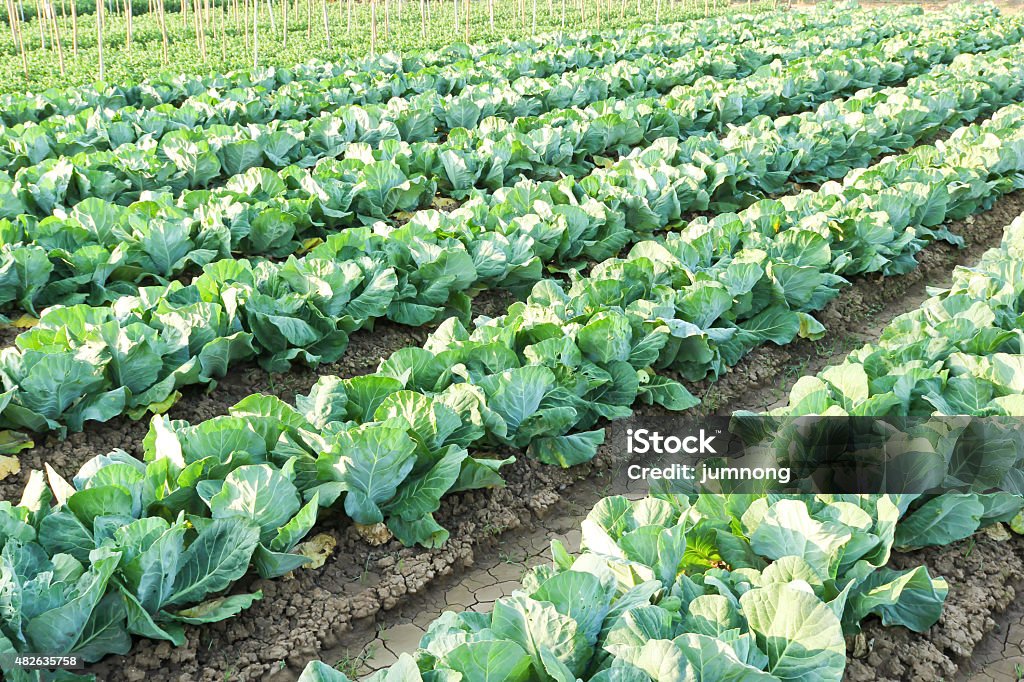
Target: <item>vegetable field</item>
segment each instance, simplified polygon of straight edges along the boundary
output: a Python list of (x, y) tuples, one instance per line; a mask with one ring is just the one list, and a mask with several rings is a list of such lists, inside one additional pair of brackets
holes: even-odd
[[(1024, 651), (1014, 596), (1024, 581), (1024, 342), (1024, 17), (988, 4), (788, 7), (699, 1), (524, 0), (316, 2), (6, 2), (0, 54), (0, 671), (11, 682), (224, 680), (424, 682), (1019, 681), (1010, 655), (971, 662), (993, 636)], [(728, 457), (704, 458), (697, 469), (716, 483), (621, 489), (628, 465), (655, 463), (621, 444), (638, 424), (700, 425), (701, 444), (712, 423), (725, 423), (786, 486), (724, 478)], [(858, 487), (835, 483), (852, 460)]]

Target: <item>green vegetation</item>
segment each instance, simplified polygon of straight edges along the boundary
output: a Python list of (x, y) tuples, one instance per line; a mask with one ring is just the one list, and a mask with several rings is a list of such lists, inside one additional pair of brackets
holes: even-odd
[[(130, 650), (134, 636), (183, 644), (186, 627), (230, 619), (263, 595), (233, 589), (248, 573), (275, 579), (309, 563), (298, 547), (326, 514), (342, 516), (365, 538), (433, 549), (449, 539), (436, 514), (446, 496), (503, 485), (513, 453), (567, 468), (593, 459), (611, 421), (628, 418), (644, 403), (680, 413), (700, 405), (683, 383), (714, 380), (759, 346), (828, 337), (815, 316), (856, 276), (908, 274), (928, 244), (964, 242), (946, 227), (1021, 187), (1024, 169), (1024, 20), (972, 5), (933, 15), (905, 7), (868, 11), (829, 7), (648, 26), (616, 5), (583, 3), (602, 32), (384, 56), (381, 34), (368, 57), (296, 67), (143, 79), (0, 96), (0, 306), (27, 328), (0, 355), (0, 427), (61, 435), (113, 418), (153, 416), (138, 459), (121, 449), (89, 459), (77, 472), (33, 471), (19, 503), (0, 501), (0, 666), (13, 682), (81, 679), (11, 667), (13, 653), (75, 653), (90, 662)], [(870, 616), (921, 632), (937, 621), (948, 586), (922, 568), (887, 569), (891, 549), (946, 544), (1018, 515), (1024, 503), (1014, 440), (977, 479), (958, 478), (959, 434), (932, 430), (924, 465), (956, 493), (941, 495), (768, 495), (743, 491), (601, 501), (584, 524), (580, 557), (553, 545), (553, 564), (528, 573), (522, 593), (500, 600), (491, 614), (447, 614), (434, 623), (415, 656), (405, 656), (377, 680), (841, 680), (845, 638)], [(996, 415), (1024, 413), (1022, 220), (1009, 228), (1004, 244), (864, 349), (797, 386), (779, 414)], [(212, 386), (234, 366), (253, 359), (273, 372), (339, 360), (352, 333), (382, 319), (411, 327), (435, 325), (424, 344), (394, 351), (372, 374), (324, 377), (291, 404), (271, 395), (248, 395), (225, 414), (193, 424), (162, 416), (188, 386)], [(251, 35), (211, 22), (205, 62), (217, 72), (251, 58)], [(135, 16), (133, 54), (160, 61), (159, 3)], [(504, 314), (470, 320), (472, 296), (498, 287), (517, 297)], [(527, 4), (498, 5), (495, 30), (525, 32)], [(320, 28), (302, 43), (289, 33), (289, 50), (330, 55)], [(667, 18), (706, 9), (668, 2), (637, 8)], [(416, 6), (386, 31), (417, 42)], [(344, 674), (314, 663), (304, 680), (345, 680)], [(20, 434), (4, 433), (10, 452), (28, 443)], [(631, 29), (607, 28), (618, 7)], [(13, 80), (21, 44), (3, 61)], [(174, 57), (203, 63), (201, 38), (194, 52)], [(25, 50), (40, 60), (54, 57), (41, 47)]]

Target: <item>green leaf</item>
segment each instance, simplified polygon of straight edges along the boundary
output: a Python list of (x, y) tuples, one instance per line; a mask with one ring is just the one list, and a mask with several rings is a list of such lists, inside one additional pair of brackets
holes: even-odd
[(466, 642), (456, 647), (442, 657), (440, 661), (441, 665), (462, 674), (464, 679), (476, 682), (526, 682), (530, 679), (531, 659), (521, 646), (511, 641), (491, 641)]
[(769, 661), (767, 671), (781, 680), (807, 682), (838, 682), (842, 679), (846, 658), (846, 647), (840, 622), (833, 612), (813, 594), (784, 584), (777, 584), (762, 588), (753, 589), (740, 596), (741, 608), (761, 650), (767, 654)]
[(209, 505), (213, 519), (240, 517), (250, 520), (260, 528), (260, 542), (270, 543), (282, 528), (300, 508), (301, 502), (298, 490), (281, 472), (266, 464), (241, 466), (228, 474), (219, 492), (210, 499)]
[(173, 593), (165, 603), (169, 606), (199, 602), (208, 595), (227, 588), (247, 571), (252, 556), (259, 542), (259, 528), (251, 522), (238, 517), (231, 517), (213, 520), (200, 531), (196, 539), (187, 547), (180, 560), (180, 569), (174, 582)]
[(895, 544), (901, 548), (914, 548), (935, 545), (947, 545), (972, 535), (980, 525), (986, 507), (975, 495), (950, 493), (941, 495), (927, 502), (902, 519), (896, 529)]

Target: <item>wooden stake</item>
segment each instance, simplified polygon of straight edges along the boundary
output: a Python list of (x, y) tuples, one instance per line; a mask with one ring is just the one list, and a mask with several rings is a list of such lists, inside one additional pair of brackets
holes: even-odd
[(329, 21), (327, 2), (327, 0), (322, 0), (322, 10), (324, 29), (326, 39), (327, 49), (332, 50), (332, 39)]
[(12, 29), (16, 38), (15, 42), (18, 45), (22, 60), (23, 68), (26, 81), (29, 79), (29, 71), (26, 51), (22, 29), (22, 20), (18, 13), (18, 9), (14, 0), (7, 0), (9, 4), (8, 15), (12, 25)]
[(126, 20), (126, 48), (129, 55), (131, 54), (131, 47), (133, 36), (133, 11), (132, 0), (125, 0)]
[(59, 67), (62, 78), (66, 75), (63, 49), (60, 37), (60, 31), (52, 0), (43, 0), (49, 11), (50, 18), (52, 22), (52, 43), (56, 45), (59, 63)]
[(376, 56), (377, 40), (377, 19), (376, 0), (370, 0), (371, 10), (371, 47), (370, 52), (371, 56)]
[(103, 34), (104, 14), (104, 4), (103, 0), (98, 0), (96, 4), (97, 12), (98, 64), (99, 80), (103, 82), (105, 74), (103, 50), (103, 46), (104, 38)]
[(10, 0), (5, 0), (5, 12), (7, 13), (10, 32), (11, 32), (12, 42), (16, 47), (17, 44), (17, 35), (15, 29), (15, 20), (14, 11)]
[(45, 14), (42, 8), (42, 0), (37, 4), (36, 18), (38, 26), (41, 46), (41, 49), (46, 49), (46, 41), (44, 33), (44, 18)]
[(252, 31), (253, 69), (258, 68), (259, 61), (258, 40), (258, 17), (259, 13), (257, 4), (259, 0), (254, 0)]
[(78, 49), (78, 30), (76, 0), (71, 0), (70, 5), (72, 28), (72, 44), (73, 54), (77, 59)]

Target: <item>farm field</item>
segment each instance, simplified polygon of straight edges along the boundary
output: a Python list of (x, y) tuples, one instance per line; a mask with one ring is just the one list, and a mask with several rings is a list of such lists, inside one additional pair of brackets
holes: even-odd
[[(339, 2), (41, 3), (0, 7), (0, 424), (0, 669), (5, 680), (517, 681), (1007, 681), (1024, 676), (1024, 435), (1015, 420), (1024, 410), (1024, 14), (989, 4), (729, 5), (718, 2)], [(624, 486), (626, 465), (656, 462), (624, 448), (627, 426), (734, 428), (751, 458), (788, 477), (779, 487), (763, 482)], [(72, 656), (79, 664), (27, 665), (37, 656)], [(839, 437), (860, 471), (850, 487)]]

